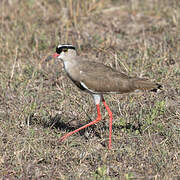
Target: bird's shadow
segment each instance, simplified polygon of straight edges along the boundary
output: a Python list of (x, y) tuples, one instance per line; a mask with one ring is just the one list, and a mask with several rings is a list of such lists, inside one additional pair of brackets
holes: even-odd
[[(72, 131), (81, 127), (86, 124), (87, 124), (87, 122), (84, 122), (83, 124), (77, 120), (71, 120), (70, 122), (64, 123), (63, 119), (73, 119), (62, 116), (62, 114), (57, 114), (54, 116), (46, 116), (43, 118), (39, 118), (34, 114), (30, 114), (26, 119), (26, 124), (30, 125), (31, 126), (39, 124), (45, 128), (57, 129), (58, 131), (61, 130), (65, 130), (68, 132)], [(103, 122), (98, 126), (91, 126), (86, 128), (79, 131), (79, 134), (85, 138), (87, 141), (90, 137), (95, 136), (99, 139), (102, 139), (102, 133), (103, 131), (107, 131), (109, 128), (106, 123), (106, 122), (102, 120), (101, 122)], [(124, 129), (127, 131), (132, 131), (130, 132), (136, 131), (138, 130), (141, 135), (142, 133), (141, 126), (142, 126), (138, 121), (138, 126), (136, 126), (130, 123), (126, 123), (125, 125), (118, 125), (114, 124), (112, 128), (114, 130), (121, 131), (119, 130)], [(107, 142), (108, 141), (102, 141), (101, 144), (104, 148), (106, 146)], [(89, 118), (88, 123), (91, 122), (92, 120), (88, 115), (87, 117)], [(76, 122), (72, 125), (72, 121)]]
[[(80, 123), (82, 124), (79, 123), (78, 125), (71, 125), (71, 121), (66, 123), (62, 121), (64, 120), (61, 119), (69, 119), (71, 118), (67, 118), (60, 116), (62, 115), (57, 114), (53, 117), (49, 117), (49, 121), (48, 122), (44, 122), (43, 127), (46, 128), (50, 128), (60, 130), (66, 130), (68, 132), (72, 131), (81, 127), (84, 125), (86, 124), (84, 123), (85, 124)], [(84, 130), (79, 131), (80, 135), (83, 135), (84, 134), (86, 129), (82, 129)]]
[(138, 125), (136, 126), (130, 123), (126, 123), (125, 125), (114, 125), (113, 128), (116, 129), (120, 129), (131, 130), (133, 132), (138, 131), (141, 135), (142, 133), (142, 127), (141, 129), (142, 125), (142, 124), (138, 122)]
[[(77, 125), (71, 125), (71, 122), (65, 123), (61, 120), (65, 118), (63, 117), (62, 119), (62, 116), (58, 114), (53, 117), (49, 117), (49, 121), (48, 122), (44, 122), (43, 127), (45, 128), (49, 128), (61, 130), (66, 130), (68, 132), (72, 131), (81, 127), (85, 125), (87, 123), (80, 123)], [(130, 123), (126, 123), (125, 125), (113, 125), (113, 129), (119, 130), (123, 129), (132, 131), (133, 132), (138, 131), (141, 135), (142, 133), (142, 124), (138, 122), (138, 126), (137, 124), (136, 126)], [(99, 138), (101, 137), (99, 132), (96, 127), (97, 126), (91, 126), (89, 127), (84, 129), (80, 131), (79, 130), (80, 135), (84, 135), (86, 131), (90, 131), (90, 133), (92, 133)], [(103, 121), (103, 128), (101, 128), (105, 131), (109, 129), (109, 127)], [(90, 117), (88, 123), (92, 121)]]

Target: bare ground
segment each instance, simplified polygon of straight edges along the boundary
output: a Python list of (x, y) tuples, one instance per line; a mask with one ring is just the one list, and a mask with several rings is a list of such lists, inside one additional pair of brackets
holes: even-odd
[[(63, 1), (41, 0), (37, 1), (4, 0), (0, 2), (0, 121), (0, 179), (180, 179), (180, 34), (180, 2), (176, 0), (139, 0), (135, 1), (115, 0)], [(102, 105), (103, 120), (98, 124), (70, 137), (62, 145), (58, 141), (59, 137), (72, 130), (96, 118), (96, 112), (91, 96), (79, 91), (66, 76), (61, 63), (55, 62), (47, 63), (43, 60), (55, 51), (55, 46), (60, 43), (71, 43), (78, 47), (78, 53), (92, 60), (101, 62), (132, 76), (138, 76), (155, 80), (163, 85), (163, 90), (156, 94), (147, 92), (125, 95), (114, 95), (104, 96), (114, 114), (113, 127), (113, 147), (111, 151), (107, 150), (108, 140), (108, 115)]]

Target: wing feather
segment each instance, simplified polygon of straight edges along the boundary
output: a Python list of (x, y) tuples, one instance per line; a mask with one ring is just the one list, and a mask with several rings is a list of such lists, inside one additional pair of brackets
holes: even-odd
[(89, 68), (82, 68), (84, 67), (88, 67), (82, 64), (81, 63), (82, 67), (80, 69), (81, 75), (80, 80), (90, 91), (94, 92), (107, 93), (105, 92), (119, 93), (123, 93), (128, 92), (130, 91), (129, 84), (131, 77), (128, 76), (111, 68), (111, 67), (106, 66), (103, 64), (99, 64), (91, 62), (92, 63), (88, 62)]

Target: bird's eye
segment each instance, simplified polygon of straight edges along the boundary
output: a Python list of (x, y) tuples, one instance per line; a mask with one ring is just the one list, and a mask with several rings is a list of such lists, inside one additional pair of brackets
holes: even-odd
[(69, 50), (66, 48), (62, 50), (64, 51), (62, 52), (67, 52)]

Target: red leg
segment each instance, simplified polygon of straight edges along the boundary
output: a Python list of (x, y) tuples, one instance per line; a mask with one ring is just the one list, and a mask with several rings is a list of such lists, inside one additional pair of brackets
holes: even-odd
[(109, 144), (108, 148), (111, 149), (112, 147), (111, 139), (112, 133), (112, 120), (113, 116), (112, 118), (112, 113), (110, 109), (106, 103), (103, 97), (102, 100), (102, 101), (105, 107), (108, 112), (110, 120), (109, 118)]
[(100, 105), (101, 104), (98, 104), (96, 105), (97, 109), (97, 115), (98, 115), (97, 119), (79, 128), (75, 130), (68, 133), (62, 137), (61, 136), (60, 141), (63, 141), (64, 140), (71, 135), (79, 131), (92, 125), (95, 124), (101, 120)]

